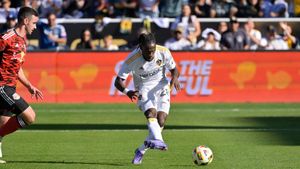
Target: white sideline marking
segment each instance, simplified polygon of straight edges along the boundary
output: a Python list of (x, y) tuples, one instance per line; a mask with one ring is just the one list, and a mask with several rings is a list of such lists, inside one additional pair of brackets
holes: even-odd
[[(59, 108), (55, 109), (48, 109), (47, 110), (43, 109), (38, 109), (38, 112), (64, 112), (68, 113), (89, 112), (140, 112), (140, 110), (134, 108), (130, 108), (110, 109), (100, 109), (102, 108), (96, 109), (71, 109)], [(211, 109), (191, 108), (171, 108), (171, 112), (183, 111), (186, 112), (203, 112), (207, 111), (216, 112), (222, 112), (226, 111), (239, 112), (245, 111), (250, 112), (257, 112), (258, 110), (256, 109), (248, 109), (244, 108), (242, 109), (238, 108), (226, 109)], [(288, 111), (300, 111), (300, 108), (267, 108), (265, 109), (259, 109), (260, 112), (261, 111), (270, 111), (275, 112)]]
[[(248, 131), (248, 132), (263, 131), (269, 132), (276, 131), (300, 131), (300, 128), (296, 128), (278, 129), (262, 128), (256, 129), (248, 128), (245, 128), (241, 129), (166, 129), (163, 131), (170, 132), (180, 132), (193, 131), (212, 132), (233, 132)], [(123, 129), (125, 130), (119, 129), (102, 129), (89, 129), (87, 130), (20, 130), (17, 132), (115, 132), (130, 131), (137, 132), (144, 131), (148, 131), (148, 129)]]

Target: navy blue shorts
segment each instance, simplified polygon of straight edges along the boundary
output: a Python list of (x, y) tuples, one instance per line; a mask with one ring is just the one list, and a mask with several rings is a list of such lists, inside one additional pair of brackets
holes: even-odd
[(0, 86), (0, 115), (9, 115), (12, 113), (16, 115), (18, 115), (20, 114), (29, 107), (29, 105), (21, 96), (16, 93), (16, 89), (15, 87), (7, 86)]

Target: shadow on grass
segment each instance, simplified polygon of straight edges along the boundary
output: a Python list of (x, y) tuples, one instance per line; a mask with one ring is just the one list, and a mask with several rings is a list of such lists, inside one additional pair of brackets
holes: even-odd
[[(257, 117), (237, 118), (237, 120), (244, 123), (246, 125), (236, 126), (216, 126), (186, 125), (166, 125), (165, 129), (188, 130), (218, 130), (247, 131), (260, 131), (270, 133), (276, 138), (279, 142), (273, 144), (294, 145), (300, 145), (300, 117), (289, 117), (283, 116), (281, 117)], [(146, 130), (147, 128), (146, 123), (145, 125), (125, 124), (36, 124), (25, 128), (27, 130)]]
[(281, 142), (278, 144), (293, 145), (300, 145), (300, 117), (296, 116), (279, 116), (274, 117), (255, 117), (241, 118), (241, 121), (253, 124), (262, 128), (269, 128), (273, 129), (273, 130), (269, 132)]
[(116, 166), (128, 166), (128, 164), (116, 163), (100, 162), (84, 162), (68, 161), (7, 161), (7, 163), (16, 163), (37, 164), (74, 164), (91, 165), (99, 165)]

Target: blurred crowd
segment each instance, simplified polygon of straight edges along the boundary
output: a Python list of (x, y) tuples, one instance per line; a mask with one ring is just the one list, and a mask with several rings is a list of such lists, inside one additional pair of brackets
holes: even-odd
[[(129, 42), (125, 45), (119, 46), (113, 43), (114, 39), (112, 34), (101, 35), (102, 40), (95, 44), (94, 38), (101, 38), (96, 34), (101, 32), (105, 26), (103, 19), (104, 17), (115, 18), (120, 18), (125, 28), (130, 26), (130, 22), (123, 18), (141, 18), (147, 20), (157, 18), (173, 18), (176, 20), (168, 27), (172, 33), (172, 37), (167, 39), (163, 45), (172, 50), (278, 50), (299, 49), (298, 39), (293, 33), (292, 27), (287, 22), (279, 22), (278, 25), (268, 25), (266, 34), (262, 34), (261, 30), (256, 29), (255, 24), (251, 18), (265, 17), (265, 18), (278, 17), (283, 18), (300, 16), (300, 0), (11, 0), (0, 0), (0, 19), (5, 19), (6, 23), (1, 26), (1, 33), (13, 27), (17, 22), (16, 17), (18, 9), (22, 6), (30, 6), (36, 9), (39, 13), (41, 18), (46, 18), (48, 22), (38, 22), (38, 28), (40, 31), (39, 46), (31, 49), (70, 49), (67, 45), (67, 31), (63, 25), (55, 23), (57, 18), (70, 18), (74, 19), (85, 18), (95, 18), (95, 22), (92, 26), (82, 30), (80, 39), (74, 49), (107, 50), (116, 50), (120, 49), (129, 50), (135, 47), (135, 42)], [(198, 18), (230, 18), (230, 22), (219, 22), (218, 29), (208, 28), (203, 28)], [(144, 22), (138, 33), (149, 31), (150, 23)], [(238, 18), (250, 18), (246, 23), (241, 23)]]
[(16, 10), (22, 6), (30, 6), (36, 9), (40, 13), (40, 17), (46, 17), (49, 12), (51, 12), (55, 14), (57, 18), (94, 18), (97, 12), (100, 12), (104, 14), (108, 17), (134, 17), (143, 18), (148, 16), (151, 17), (165, 17), (174, 18), (180, 16), (182, 12), (182, 5), (189, 4), (193, 15), (197, 17), (230, 17), (234, 16), (239, 17), (289, 17), (300, 16), (300, 0), (1, 0), (1, 7), (0, 16), (5, 18), (7, 13), (16, 13)]

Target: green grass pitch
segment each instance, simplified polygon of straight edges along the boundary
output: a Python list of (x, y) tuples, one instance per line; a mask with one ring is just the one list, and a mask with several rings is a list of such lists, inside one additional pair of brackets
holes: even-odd
[(192, 163), (191, 155), (193, 148), (199, 145), (207, 145), (214, 151), (214, 161), (208, 166), (200, 166), (200, 168), (218, 169), (296, 169), (300, 168), (300, 104), (173, 104), (163, 135), (165, 140), (169, 147), (169, 151), (163, 152), (155, 150), (148, 151), (143, 160), (142, 166), (133, 166), (131, 162), (135, 148), (142, 143), (147, 134), (146, 121), (142, 113), (132, 104), (37, 104), (33, 106), (37, 113), (36, 123), (30, 126), (4, 138), (3, 143), (4, 158), (8, 164), (0, 164), (0, 168), (11, 169), (100, 169), (146, 168), (153, 169), (178, 169), (199, 168)]

